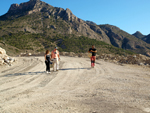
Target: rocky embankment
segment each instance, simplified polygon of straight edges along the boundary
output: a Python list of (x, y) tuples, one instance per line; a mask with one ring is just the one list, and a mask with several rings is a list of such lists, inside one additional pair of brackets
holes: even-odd
[(11, 66), (13, 62), (16, 62), (16, 59), (12, 58), (7, 55), (5, 50), (0, 47), (0, 66), (7, 65)]
[[(150, 66), (150, 57), (148, 57), (144, 55), (139, 54), (133, 55), (123, 56), (108, 54), (100, 54), (102, 55), (97, 55), (97, 59), (105, 59), (103, 60), (108, 61), (119, 64), (132, 64), (144, 66), (144, 65), (149, 66)], [(86, 58), (88, 57), (88, 53), (81, 53), (65, 52), (61, 52), (60, 55), (74, 57), (82, 57)]]

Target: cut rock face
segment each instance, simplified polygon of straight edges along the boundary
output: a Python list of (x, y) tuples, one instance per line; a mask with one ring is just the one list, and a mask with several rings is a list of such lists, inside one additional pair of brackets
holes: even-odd
[(0, 47), (0, 65), (2, 66), (3, 65), (7, 65), (11, 66), (13, 62), (17, 61), (13, 58), (12, 58), (7, 55), (5, 50), (4, 49)]

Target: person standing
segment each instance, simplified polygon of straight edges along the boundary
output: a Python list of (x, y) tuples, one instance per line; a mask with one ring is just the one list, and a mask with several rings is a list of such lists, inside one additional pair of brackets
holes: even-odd
[(59, 52), (57, 47), (55, 47), (55, 48), (51, 53), (51, 57), (53, 60), (53, 69), (54, 71), (58, 71), (59, 69), (59, 65), (60, 57)]
[(48, 50), (46, 50), (45, 57), (46, 70), (47, 73), (51, 73), (50, 70), (50, 51)]
[(97, 51), (94, 45), (92, 45), (92, 49), (91, 47), (88, 52), (93, 54), (92, 55), (90, 58), (91, 60), (91, 66), (93, 69), (95, 65), (96, 55)]

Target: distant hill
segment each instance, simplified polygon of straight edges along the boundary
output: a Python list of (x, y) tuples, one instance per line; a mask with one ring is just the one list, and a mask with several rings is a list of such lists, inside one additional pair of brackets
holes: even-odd
[(46, 49), (51, 49), (55, 46), (59, 46), (61, 51), (85, 52), (87, 52), (87, 49), (93, 44), (95, 44), (101, 53), (105, 52), (106, 53), (122, 54), (124, 50), (120, 49), (122, 48), (134, 52), (138, 53), (147, 54), (150, 50), (150, 45), (142, 40), (126, 32), (115, 26), (109, 25), (98, 25), (91, 21), (85, 21), (77, 17), (72, 13), (70, 9), (65, 9), (57, 7), (54, 7), (46, 3), (39, 0), (31, 0), (25, 3), (17, 4), (12, 4), (8, 12), (0, 17), (0, 39), (2, 42), (5, 38), (5, 43), (11, 46), (18, 48), (20, 50), (38, 52), (43, 51)]
[(133, 51), (137, 53), (146, 54), (146, 56), (148, 52), (149, 54), (150, 45), (142, 40), (138, 38), (134, 37), (136, 36), (131, 35), (128, 33), (115, 26), (109, 25), (99, 25), (100, 28), (104, 31), (105, 31), (105, 32), (110, 39), (112, 45), (116, 46), (117, 47)]
[(149, 44), (150, 44), (150, 34), (148, 35), (147, 36), (142, 34), (142, 33), (138, 31), (132, 35), (144, 41)]

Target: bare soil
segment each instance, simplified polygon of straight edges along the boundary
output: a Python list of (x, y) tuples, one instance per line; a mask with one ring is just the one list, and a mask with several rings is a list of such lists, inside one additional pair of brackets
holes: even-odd
[(60, 70), (56, 72), (52, 72), (49, 74), (45, 73), (45, 65), (43, 57), (26, 57), (22, 58), (17, 58), (19, 62), (10, 67), (6, 67), (0, 68), (0, 113), (150, 113), (150, 68), (143, 67), (130, 65), (123, 65), (123, 66), (112, 63), (106, 62), (102, 60), (97, 60), (95, 68), (90, 68), (90, 59), (86, 58), (65, 57), (61, 57)]

